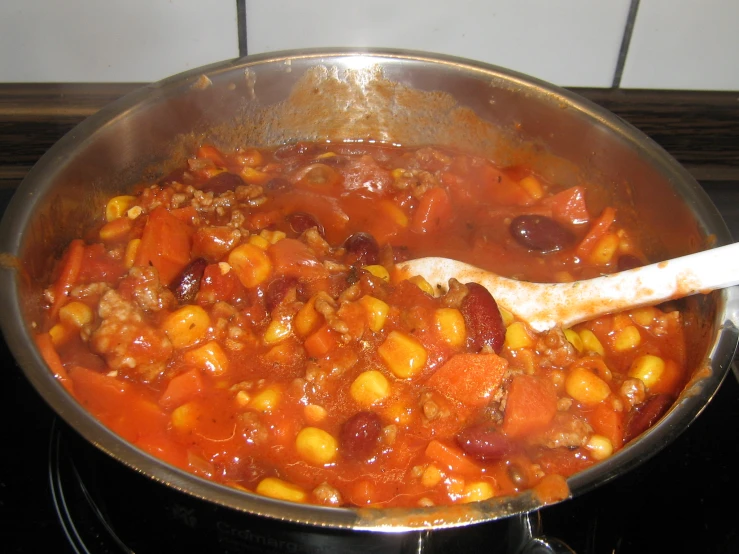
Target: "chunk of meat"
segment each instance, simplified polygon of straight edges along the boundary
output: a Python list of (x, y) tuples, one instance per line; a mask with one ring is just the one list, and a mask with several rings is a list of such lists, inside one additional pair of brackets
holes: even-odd
[(141, 310), (152, 312), (173, 308), (177, 303), (172, 292), (161, 283), (158, 272), (153, 266), (141, 267), (133, 266), (127, 276), (121, 280), (118, 290), (124, 298), (131, 298)]

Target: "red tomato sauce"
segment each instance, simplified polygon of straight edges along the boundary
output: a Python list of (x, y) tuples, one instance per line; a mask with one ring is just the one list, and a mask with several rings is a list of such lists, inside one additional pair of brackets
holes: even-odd
[(128, 195), (111, 198), (91, 239), (72, 241), (45, 293), (49, 315), (37, 342), (52, 370), (83, 406), (123, 438), (167, 462), (212, 480), (275, 498), (334, 506), (430, 506), (479, 501), (543, 487), (611, 456), (666, 412), (687, 379), (681, 313), (652, 307), (607, 316), (566, 329), (536, 333), (501, 308), (479, 284), (450, 281), (448, 290), (434, 290), (419, 275), (406, 279), (393, 270), (397, 261), (430, 255), (450, 257), (520, 279), (549, 282), (582, 279), (647, 263), (634, 230), (623, 227), (613, 206), (592, 214), (586, 186), (563, 188), (519, 167), (502, 169), (481, 158), (446, 149), (347, 144), (298, 143), (273, 149), (243, 149), (228, 153), (203, 145), (182, 168), (155, 183), (141, 183)]

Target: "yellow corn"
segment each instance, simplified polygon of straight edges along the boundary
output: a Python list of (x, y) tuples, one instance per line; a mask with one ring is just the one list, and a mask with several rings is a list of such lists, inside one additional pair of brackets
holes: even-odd
[(533, 346), (533, 341), (528, 332), (524, 324), (520, 322), (515, 322), (507, 327), (505, 336), (504, 345), (513, 350)]
[(527, 176), (519, 181), (519, 185), (534, 199), (539, 199), (543, 197), (544, 191), (541, 183), (536, 177), (532, 176)]
[(607, 398), (611, 392), (609, 385), (602, 379), (587, 369), (578, 367), (570, 371), (565, 380), (565, 389), (568, 395), (580, 403), (591, 406), (598, 404)]
[(621, 352), (633, 349), (641, 343), (641, 336), (637, 327), (630, 325), (617, 332), (614, 338), (614, 350)]
[(64, 305), (59, 310), (59, 318), (61, 322), (79, 328), (92, 322), (94, 316), (93, 311), (88, 305), (78, 301), (71, 301)]
[(274, 410), (280, 402), (282, 395), (282, 391), (277, 385), (272, 385), (265, 388), (252, 397), (249, 408), (262, 412), (270, 412)]
[(606, 233), (598, 239), (592, 250), (588, 256), (588, 261), (595, 265), (604, 265), (610, 262), (615, 252), (618, 250), (619, 238), (615, 233)]
[(206, 344), (188, 352), (184, 355), (184, 359), (187, 363), (204, 369), (215, 376), (223, 375), (227, 371), (229, 364), (229, 359), (223, 350), (217, 342), (212, 341)]
[(512, 313), (499, 305), (498, 304), (498, 308), (502, 318), (503, 322), (506, 327), (512, 324), (515, 319)]
[(137, 238), (129, 241), (126, 247), (124, 258), (124, 263), (125, 267), (130, 269), (134, 264), (134, 263), (141, 240)]
[(643, 355), (636, 359), (632, 364), (627, 375), (631, 377), (640, 379), (644, 384), (647, 389), (654, 386), (660, 380), (665, 368), (665, 361), (660, 357), (652, 355)]
[(199, 408), (192, 402), (181, 405), (174, 409), (171, 415), (171, 422), (174, 428), (180, 431), (188, 431), (194, 428), (199, 415)]
[(370, 329), (375, 332), (379, 332), (384, 326), (389, 310), (389, 305), (383, 301), (369, 295), (365, 295), (358, 301), (362, 305), (366, 312)]
[(389, 395), (390, 391), (390, 385), (387, 379), (381, 372), (374, 370), (370, 370), (362, 373), (354, 380), (350, 387), (350, 395), (357, 403), (364, 407), (369, 407), (376, 403), (381, 401)]
[(336, 439), (329, 433), (321, 429), (314, 427), (305, 427), (297, 434), (295, 445), (298, 453), (303, 460), (314, 465), (325, 465), (330, 463), (335, 460), (338, 450), (338, 444)]
[(633, 322), (643, 327), (646, 327), (654, 323), (657, 316), (657, 310), (653, 307), (645, 307), (633, 310), (629, 314)]
[(582, 353), (584, 348), (583, 340), (577, 332), (571, 329), (565, 329), (564, 332), (566, 338), (579, 353)]
[(270, 276), (272, 269), (272, 264), (265, 251), (251, 244), (246, 243), (237, 247), (229, 253), (228, 262), (243, 285), (248, 288), (255, 287), (266, 280)]
[(382, 345), (377, 349), (380, 356), (394, 375), (399, 378), (403, 379), (412, 377), (421, 371), (425, 365), (427, 360), (427, 354), (426, 350), (418, 340), (406, 334), (394, 330), (390, 332)]
[(434, 320), (436, 329), (438, 330), (444, 342), (453, 347), (460, 347), (464, 345), (466, 340), (466, 329), (463, 315), (458, 309), (452, 308), (440, 308), (434, 311)]
[(251, 235), (248, 240), (248, 243), (253, 245), (262, 250), (266, 250), (270, 246), (270, 242), (265, 238), (259, 235)]
[(241, 176), (244, 181), (249, 184), (261, 184), (267, 181), (269, 177), (268, 174), (250, 167), (244, 167), (240, 173)]
[(408, 280), (420, 288), (424, 292), (429, 295), (433, 297), (435, 296), (435, 292), (432, 286), (420, 275), (416, 275), (409, 278)]
[(480, 481), (467, 484), (464, 488), (462, 502), (466, 503), (483, 501), (493, 497), (495, 493), (494, 489), (491, 483), (484, 481)]
[(134, 196), (123, 195), (111, 198), (106, 205), (105, 217), (107, 222), (110, 222), (122, 217), (136, 200)]
[(268, 477), (259, 482), (255, 490), (256, 493), (275, 499), (301, 503), (306, 501), (307, 497), (307, 493), (302, 489), (295, 485), (273, 477)]
[(241, 390), (237, 392), (235, 397), (238, 405), (243, 408), (246, 408), (249, 404), (251, 400), (251, 396), (245, 390)]
[(436, 486), (443, 479), (443, 475), (440, 469), (431, 463), (423, 472), (421, 476), (421, 483), (424, 487), (428, 488), (432, 488)]
[(49, 329), (49, 334), (52, 342), (55, 346), (59, 346), (68, 340), (71, 336), (70, 331), (65, 325), (60, 324), (56, 324)]
[(313, 404), (309, 404), (304, 407), (304, 415), (307, 421), (314, 424), (319, 423), (325, 420), (328, 414), (325, 408), (319, 405)]
[(582, 329), (579, 333), (583, 346), (584, 350), (588, 352), (593, 352), (602, 356), (606, 355), (603, 347), (599, 340), (591, 330), (587, 329)]
[(369, 265), (362, 268), (369, 272), (373, 275), (384, 280), (385, 282), (389, 281), (389, 272), (384, 266), (380, 265)]
[(267, 240), (270, 244), (274, 244), (285, 238), (286, 238), (286, 234), (282, 231), (276, 230), (271, 230), (265, 229), (260, 232), (259, 236)]
[(391, 173), (392, 177), (396, 180), (398, 180), (402, 178), (405, 174), (406, 170), (402, 168), (396, 168), (391, 171)]
[(611, 456), (613, 452), (613, 446), (611, 440), (607, 437), (597, 434), (593, 434), (590, 438), (585, 446), (590, 451), (590, 455), (596, 460), (603, 460)]
[(314, 296), (302, 306), (295, 316), (293, 322), (296, 333), (301, 337), (305, 337), (315, 330), (319, 323), (322, 317), (315, 308), (315, 302), (316, 298)]
[(131, 229), (132, 225), (131, 220), (127, 218), (119, 218), (103, 225), (99, 232), (99, 237), (102, 241), (109, 242), (119, 240), (125, 237)]
[(193, 345), (206, 337), (210, 326), (210, 319), (206, 311), (199, 306), (193, 305), (187, 305), (177, 310), (171, 314), (165, 319), (163, 327), (165, 332), (175, 348), (184, 348)]
[(263, 340), (266, 345), (273, 345), (281, 342), (290, 336), (292, 332), (291, 325), (289, 319), (273, 319), (268, 326), (264, 333)]
[(385, 199), (379, 202), (380, 209), (382, 209), (395, 223), (404, 228), (408, 227), (409, 221), (408, 217), (402, 209), (396, 204), (390, 200)]

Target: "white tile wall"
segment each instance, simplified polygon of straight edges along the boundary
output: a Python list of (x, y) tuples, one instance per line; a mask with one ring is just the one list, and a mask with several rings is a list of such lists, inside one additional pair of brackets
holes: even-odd
[(630, 0), (593, 1), (586, 0), (374, 0), (370, 2), (342, 0), (246, 0), (247, 26), (247, 44), (249, 53), (318, 46), (375, 46), (417, 49), (466, 57), (510, 68), (564, 86), (584, 86), (607, 87), (612, 83)]
[(93, 82), (116, 81), (148, 82), (209, 63), (239, 56), (235, 0), (0, 0), (0, 82)]
[(739, 90), (739, 0), (641, 0), (621, 83), (621, 87), (636, 88)]

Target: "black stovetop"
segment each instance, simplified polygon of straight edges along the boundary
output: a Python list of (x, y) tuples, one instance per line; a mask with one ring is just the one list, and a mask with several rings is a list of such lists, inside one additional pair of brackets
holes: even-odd
[[(688, 552), (739, 553), (739, 510), (734, 502), (739, 495), (739, 384), (731, 372), (714, 398), (693, 424), (669, 446), (636, 469), (585, 495), (540, 511), (545, 534), (562, 539), (579, 554), (603, 553)], [(54, 500), (50, 478), (50, 448), (55, 454), (57, 436), (51, 432), (57, 418), (29, 384), (13, 360), (4, 342), (0, 341), (4, 378), (0, 387), (0, 412), (4, 438), (0, 450), (0, 551), (18, 553), (52, 552), (62, 554), (79, 551), (86, 544), (77, 537), (68, 538), (58, 516), (59, 497)], [(734, 237), (739, 236), (738, 200), (735, 187), (706, 188), (730, 225)], [(137, 507), (142, 500), (135, 489), (118, 497), (122, 509), (129, 507), (133, 518)], [(486, 537), (492, 523), (455, 531)], [(4, 210), (12, 192), (0, 189), (0, 207)], [(89, 546), (90, 552), (100, 552), (93, 546)]]

